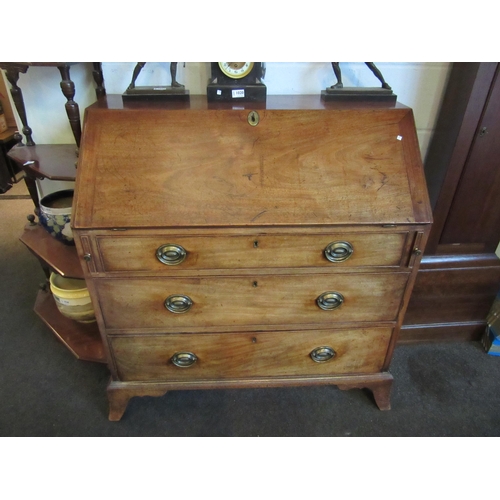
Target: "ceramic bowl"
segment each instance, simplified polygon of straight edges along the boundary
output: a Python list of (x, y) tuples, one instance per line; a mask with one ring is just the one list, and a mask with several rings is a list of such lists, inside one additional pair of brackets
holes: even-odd
[(56, 239), (68, 245), (74, 245), (74, 241), (72, 231), (70, 225), (74, 190), (65, 190), (57, 191), (46, 196), (40, 200), (39, 220), (41, 225)]
[(86, 282), (82, 279), (68, 278), (55, 273), (51, 273), (50, 278), (50, 288), (56, 303), (56, 306), (63, 315), (69, 318), (82, 323), (88, 323), (96, 321), (95, 315), (89, 292), (86, 286)]

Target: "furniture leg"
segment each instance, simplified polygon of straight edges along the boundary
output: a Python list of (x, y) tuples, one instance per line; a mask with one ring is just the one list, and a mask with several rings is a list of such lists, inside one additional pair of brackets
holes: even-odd
[(109, 403), (109, 421), (119, 421), (122, 417), (131, 398), (135, 396), (147, 396), (160, 397), (166, 394), (167, 390), (160, 384), (131, 384), (127, 387), (122, 383), (111, 380), (107, 388), (107, 392)]
[(368, 388), (372, 393), (374, 397), (376, 403), (379, 409), (383, 411), (387, 411), (391, 409), (390, 400), (390, 396), (392, 385), (393, 379), (380, 382)]
[(389, 373), (386, 373), (383, 379), (370, 382), (361, 382), (345, 384), (339, 384), (338, 388), (342, 390), (359, 389), (365, 388), (370, 390), (372, 393), (377, 407), (382, 411), (386, 411), (391, 409), (390, 400), (390, 395), (392, 386), (393, 378)]
[(75, 87), (74, 82), (71, 81), (70, 76), (70, 66), (66, 64), (58, 67), (61, 74), (62, 80), (60, 85), (63, 93), (67, 100), (65, 106), (68, 117), (77, 146), (79, 149), (81, 136), (81, 123), (80, 119), (79, 106), (73, 99), (75, 95)]
[(25, 176), (24, 178), (26, 186), (30, 195), (35, 206), (35, 213), (38, 217), (39, 213), (39, 199), (38, 192), (36, 184), (36, 178), (30, 175), (25, 171)]
[(96, 97), (98, 98), (103, 97), (107, 94), (104, 85), (104, 79), (102, 69), (102, 62), (93, 62), (93, 74), (94, 80), (97, 85), (96, 92)]
[(125, 411), (129, 401), (133, 395), (125, 391), (121, 390), (111, 389), (108, 386), (108, 391), (107, 391), (109, 403), (109, 421), (119, 421), (122, 417)]
[(13, 66), (6, 69), (6, 76), (11, 86), (10, 91), (18, 113), (23, 125), (22, 131), (26, 138), (26, 146), (34, 146), (35, 144), (32, 138), (32, 130), (28, 124), (22, 91), (17, 84), (20, 72), (26, 73), (28, 69), (28, 66)]

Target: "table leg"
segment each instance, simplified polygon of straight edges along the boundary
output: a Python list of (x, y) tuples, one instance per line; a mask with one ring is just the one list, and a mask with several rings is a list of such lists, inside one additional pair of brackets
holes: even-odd
[(58, 67), (61, 74), (62, 80), (60, 85), (63, 93), (67, 100), (65, 106), (67, 114), (78, 149), (79, 148), (81, 136), (81, 124), (78, 104), (74, 101), (75, 91), (75, 87), (74, 83), (70, 78), (70, 66), (66, 64)]
[(26, 142), (27, 146), (34, 146), (35, 144), (32, 138), (32, 130), (28, 125), (23, 96), (21, 89), (17, 84), (20, 72), (26, 73), (28, 69), (28, 66), (20, 66), (7, 67), (6, 72), (6, 76), (11, 86), (10, 92), (18, 113), (23, 125), (22, 131), (26, 138)]
[(97, 84), (96, 93), (96, 98), (105, 97), (106, 93), (104, 85), (104, 79), (102, 69), (102, 62), (93, 62), (93, 74), (94, 80)]

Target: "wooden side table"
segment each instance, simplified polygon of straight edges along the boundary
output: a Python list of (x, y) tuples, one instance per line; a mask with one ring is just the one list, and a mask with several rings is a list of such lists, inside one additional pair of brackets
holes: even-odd
[[(78, 105), (74, 100), (75, 86), (70, 77), (70, 67), (76, 63), (48, 62), (0, 62), (0, 67), (5, 71), (7, 79), (11, 86), (11, 94), (20, 118), (23, 124), (23, 133), (26, 139), (26, 146), (22, 142), (22, 136), (18, 133), (16, 139), (19, 143), (9, 151), (8, 156), (25, 172), (25, 181), (29, 192), (35, 206), (35, 212), (38, 216), (39, 201), (36, 181), (45, 179), (70, 181), (75, 179), (76, 171), (76, 159), (81, 136), (81, 129), (80, 114)], [(31, 66), (54, 67), (58, 68), (62, 76), (61, 88), (67, 100), (65, 107), (77, 147), (76, 152), (74, 145), (69, 144), (45, 145), (36, 145), (32, 138), (32, 130), (29, 126), (21, 88), (17, 84), (20, 73), (26, 73)], [(93, 76), (96, 83), (96, 98), (106, 96), (101, 62), (93, 63)]]
[[(96, 323), (79, 323), (62, 315), (57, 308), (47, 283), (39, 289), (34, 308), (35, 312), (65, 346), (79, 359), (104, 363), (106, 362), (102, 341)], [(10, 156), (21, 165), (26, 173), (26, 180), (32, 197), (38, 210), (38, 196), (33, 179), (44, 179), (74, 181), (76, 173), (74, 163), (74, 146), (63, 144), (16, 147), (11, 151)], [(36, 223), (34, 215), (28, 215), (29, 222), (24, 229), (20, 240), (34, 256), (38, 258), (48, 280), (52, 271), (69, 278), (83, 279), (83, 273), (75, 247), (62, 244), (45, 231), (40, 224)], [(35, 158), (27, 162), (26, 158)]]
[[(75, 86), (70, 77), (70, 67), (78, 63), (62, 62), (0, 62), (0, 68), (5, 70), (7, 79), (11, 86), (11, 94), (23, 126), (23, 133), (26, 139), (26, 145), (31, 146), (35, 145), (32, 136), (32, 129), (29, 127), (21, 88), (17, 84), (20, 73), (27, 73), (30, 66), (56, 67), (60, 72), (62, 80), (60, 85), (63, 93), (67, 100), (65, 105), (66, 111), (77, 146), (79, 148), (81, 136), (81, 124), (78, 104), (74, 101), (75, 91)], [(104, 81), (102, 71), (101, 63), (93, 63), (93, 73), (94, 79), (97, 85), (96, 94), (98, 98), (105, 95)]]
[(29, 192), (35, 206), (35, 214), (38, 215), (39, 203), (39, 199), (36, 181), (46, 179), (64, 181), (74, 181), (76, 177), (76, 168), (75, 147), (71, 144), (58, 144), (52, 145), (16, 146), (9, 151), (8, 156), (25, 172), (25, 181)]
[[(47, 283), (39, 289), (34, 308), (35, 312), (52, 331), (61, 342), (79, 359), (105, 363), (105, 356), (98, 328), (96, 323), (86, 324), (79, 323), (63, 316), (57, 308)], [(74, 145), (36, 145), (14, 147), (8, 154), (23, 169), (26, 175), (25, 180), (36, 207), (34, 212), (38, 214), (38, 195), (35, 183), (36, 179), (46, 179), (64, 181), (75, 181), (76, 171), (74, 153)], [(29, 220), (19, 240), (38, 258), (48, 280), (51, 272), (55, 272), (65, 277), (83, 279), (83, 272), (74, 246), (66, 246), (48, 234), (40, 224), (36, 223), (34, 215), (28, 215)]]
[[(78, 104), (74, 101), (75, 87), (70, 78), (70, 68), (74, 63), (0, 63), (0, 68), (4, 69), (11, 88), (11, 94), (23, 126), (23, 133), (26, 139), (26, 146), (22, 142), (22, 136), (18, 133), (14, 133), (14, 143), (7, 155), (17, 168), (24, 172), (26, 185), (35, 206), (35, 215), (39, 213), (39, 199), (36, 181), (44, 179), (63, 181), (75, 181), (77, 155), (78, 151), (73, 144), (49, 144), (35, 145), (28, 122), (21, 89), (17, 84), (20, 73), (26, 73), (31, 66), (57, 67), (62, 75), (61, 88), (67, 100), (65, 107), (75, 140), (77, 149), (80, 143), (81, 131), (80, 115)], [(34, 307), (34, 311), (61, 341), (78, 359), (106, 363), (102, 340), (96, 323), (83, 324), (65, 317), (59, 312), (47, 282), (39, 290)], [(35, 216), (31, 214), (28, 218), (29, 222), (25, 227), (19, 240), (38, 258), (48, 280), (51, 271), (70, 278), (83, 279), (83, 273), (75, 247), (67, 246), (53, 238), (35, 221)], [(104, 82), (100, 63), (93, 63), (93, 76), (97, 85), (96, 94), (98, 98), (105, 95)]]
[[(106, 363), (102, 342), (96, 323), (87, 324), (79, 323), (63, 316), (57, 308), (47, 283), (39, 289), (34, 308), (35, 313), (40, 317), (56, 336), (78, 359)], [(74, 154), (74, 145), (40, 145), (28, 147), (15, 147), (9, 155), (18, 163), (23, 166), (26, 176), (27, 185), (32, 188), (31, 194), (38, 209), (38, 198), (34, 179), (44, 179), (74, 181), (76, 173), (74, 163), (71, 159)], [(51, 272), (55, 272), (65, 277), (83, 279), (83, 272), (74, 246), (67, 246), (53, 238), (40, 224), (36, 223), (34, 215), (28, 215), (29, 222), (21, 235), (20, 240), (40, 262), (48, 281)]]
[[(96, 323), (85, 324), (77, 322), (62, 315), (58, 310), (47, 283), (40, 287), (34, 306), (34, 311), (76, 358), (83, 360), (105, 363), (106, 361), (102, 343)], [(52, 271), (66, 277), (83, 279), (83, 272), (76, 251), (75, 247), (64, 245), (51, 236), (38, 224), (34, 222), (34, 216), (30, 216), (31, 220), (26, 226), (21, 236), (20, 240), (39, 260), (48, 279)]]

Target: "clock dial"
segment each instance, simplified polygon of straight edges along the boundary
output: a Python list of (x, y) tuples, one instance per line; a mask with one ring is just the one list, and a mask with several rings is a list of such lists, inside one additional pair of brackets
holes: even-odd
[(252, 71), (254, 64), (253, 62), (218, 62), (219, 66), (222, 72), (227, 76), (234, 79), (238, 79), (243, 78), (249, 74)]

